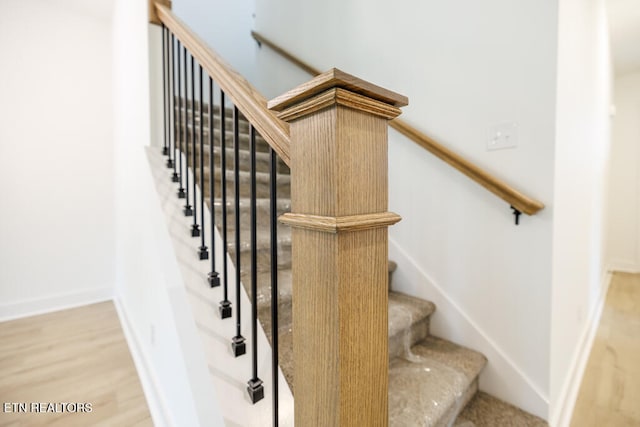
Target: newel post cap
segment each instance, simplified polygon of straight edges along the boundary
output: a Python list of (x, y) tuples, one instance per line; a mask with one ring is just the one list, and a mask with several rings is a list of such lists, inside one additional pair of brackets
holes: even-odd
[(324, 108), (337, 104), (364, 111), (390, 119), (397, 117), (401, 112), (399, 108), (408, 105), (408, 98), (395, 92), (385, 89), (337, 69), (334, 68), (317, 76), (311, 80), (269, 101), (267, 105), (270, 110), (277, 112), (278, 117), (285, 121), (291, 121), (302, 117)]

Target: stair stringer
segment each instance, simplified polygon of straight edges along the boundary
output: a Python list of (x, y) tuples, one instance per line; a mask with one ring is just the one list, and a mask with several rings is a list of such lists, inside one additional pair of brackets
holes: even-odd
[(487, 357), (488, 362), (480, 376), (480, 389), (546, 420), (548, 416), (549, 398), (490, 337), (486, 332), (463, 311), (447, 294), (440, 285), (421, 269), (412, 257), (408, 254), (390, 236), (389, 241), (389, 256), (399, 265), (394, 274), (394, 282), (393, 289), (413, 296), (434, 302), (438, 308), (437, 314), (432, 319), (431, 330), (432, 334), (474, 349)]

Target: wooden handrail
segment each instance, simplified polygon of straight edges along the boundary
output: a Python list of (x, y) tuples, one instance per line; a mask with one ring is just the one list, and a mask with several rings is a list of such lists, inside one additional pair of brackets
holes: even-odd
[(525, 195), (477, 166), (451, 150), (438, 143), (431, 138), (405, 122), (397, 119), (390, 122), (390, 126), (397, 130), (401, 133), (421, 146), (431, 153), (467, 176), (508, 203), (517, 210), (528, 215), (533, 215), (544, 208), (544, 204)]
[(267, 101), (250, 83), (229, 65), (197, 35), (166, 6), (155, 2), (156, 13), (159, 19), (178, 39), (232, 101), (263, 138), (267, 141), (285, 163), (290, 165), (290, 140), (289, 125), (276, 117), (274, 113), (267, 109)]
[(283, 49), (268, 39), (264, 37), (260, 34), (252, 30), (251, 34), (254, 39), (261, 45), (263, 43), (280, 55), (311, 75), (318, 75), (322, 73), (319, 70), (304, 62), (287, 51)]
[[(508, 203), (519, 212), (529, 215), (533, 215), (544, 208), (544, 203), (527, 196), (496, 177), (485, 171), (466, 159), (400, 119), (395, 119), (389, 122), (390, 126), (433, 154)], [(321, 74), (319, 70), (306, 63), (257, 32), (252, 31), (250, 35), (260, 44), (264, 44), (302, 69), (313, 75)]]

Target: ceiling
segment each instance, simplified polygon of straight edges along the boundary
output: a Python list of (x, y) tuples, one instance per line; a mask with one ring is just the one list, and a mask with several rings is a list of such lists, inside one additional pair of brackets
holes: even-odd
[(616, 72), (616, 74), (623, 74), (636, 71), (640, 71), (640, 0), (607, 0), (609, 22), (613, 60)]

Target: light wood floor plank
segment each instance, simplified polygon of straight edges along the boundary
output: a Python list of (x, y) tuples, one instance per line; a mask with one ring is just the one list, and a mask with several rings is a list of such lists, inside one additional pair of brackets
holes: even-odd
[(625, 427), (640, 426), (640, 275), (621, 273), (615, 273), (613, 277), (597, 333), (582, 382), (571, 423), (571, 427)]
[(138, 377), (112, 301), (68, 310), (6, 322), (0, 323), (0, 405), (6, 402), (26, 403), (87, 402), (92, 403), (92, 412), (86, 413), (4, 413), (4, 407), (0, 406), (0, 427), (50, 426), (152, 426), (152, 421)]

